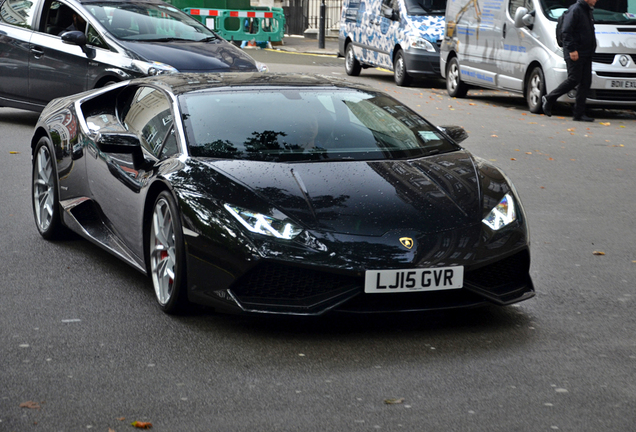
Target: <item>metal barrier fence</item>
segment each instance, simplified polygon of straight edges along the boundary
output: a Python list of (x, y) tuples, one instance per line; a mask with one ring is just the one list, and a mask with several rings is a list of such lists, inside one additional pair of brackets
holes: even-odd
[(285, 17), (282, 8), (256, 7), (252, 7), (251, 10), (235, 10), (192, 8), (183, 8), (184, 12), (197, 19), (209, 28), (215, 31), (226, 40), (243, 41), (270, 42), (278, 42), (283, 39), (285, 27)]
[[(342, 6), (342, 0), (325, 0), (326, 11), (325, 14), (325, 28), (328, 30), (333, 30), (337, 32), (339, 29), (339, 25)], [(307, 0), (307, 8), (308, 24), (310, 29), (319, 29), (320, 7), (322, 0)]]

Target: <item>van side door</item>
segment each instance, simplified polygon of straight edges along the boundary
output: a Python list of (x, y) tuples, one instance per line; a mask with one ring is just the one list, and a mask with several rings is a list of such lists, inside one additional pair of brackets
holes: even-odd
[(533, 0), (510, 0), (507, 1), (502, 32), (503, 51), (502, 60), (499, 67), (499, 78), (500, 88), (508, 89), (518, 92), (523, 92), (524, 77), (529, 63), (528, 55), (534, 39), (526, 27), (516, 29), (514, 20), (515, 14), (519, 7), (524, 7), (530, 12), (534, 11)]

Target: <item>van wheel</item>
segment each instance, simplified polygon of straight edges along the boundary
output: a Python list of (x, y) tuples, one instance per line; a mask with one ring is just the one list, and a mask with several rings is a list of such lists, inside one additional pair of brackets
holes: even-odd
[(355, 57), (353, 50), (353, 44), (349, 43), (346, 48), (345, 57), (345, 68), (347, 75), (352, 76), (356, 76), (360, 75), (361, 69), (361, 65)]
[(447, 67), (446, 76), (446, 82), (447, 90), (448, 94), (452, 97), (462, 98), (466, 96), (468, 89), (468, 85), (461, 81), (459, 64), (457, 58), (453, 57), (450, 61)]
[(394, 62), (394, 75), (395, 83), (399, 86), (409, 86), (412, 80), (411, 76), (407, 72), (403, 54), (402, 50), (398, 50)]
[(526, 94), (527, 102), (530, 112), (535, 113), (542, 113), (542, 98), (546, 93), (544, 76), (541, 67), (536, 66), (532, 71), (527, 82)]

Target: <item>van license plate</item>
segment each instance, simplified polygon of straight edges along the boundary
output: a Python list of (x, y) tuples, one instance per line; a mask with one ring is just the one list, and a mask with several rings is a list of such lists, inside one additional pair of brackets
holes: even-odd
[(446, 267), (419, 269), (385, 270), (370, 270), (365, 272), (365, 293), (386, 293), (409, 292), (435, 291), (439, 290), (458, 289), (463, 287), (463, 281), (464, 269), (461, 265), (460, 266)]
[(619, 89), (627, 89), (636, 90), (636, 80), (609, 80), (606, 84), (606, 88)]

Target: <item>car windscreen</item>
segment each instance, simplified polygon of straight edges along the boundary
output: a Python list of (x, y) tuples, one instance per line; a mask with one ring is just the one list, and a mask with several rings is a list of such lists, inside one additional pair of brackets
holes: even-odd
[(181, 40), (190, 41), (212, 40), (217, 38), (215, 34), (205, 26), (176, 8), (166, 4), (160, 4), (133, 2), (113, 2), (95, 3), (91, 2), (84, 5), (89, 12), (116, 38), (132, 41), (177, 41)]
[[(594, 22), (597, 24), (608, 24), (631, 25), (636, 26), (636, 0), (604, 0), (596, 3), (593, 12)], [(541, 0), (541, 5), (545, 16), (552, 20), (556, 20), (577, 0)]]
[(384, 94), (348, 89), (328, 89), (287, 88), (283, 89), (261, 89), (226, 91), (208, 91), (185, 94), (180, 97), (190, 156), (199, 157), (242, 159), (265, 161), (354, 160), (379, 160), (409, 158), (454, 151), (459, 148), (435, 127), (402, 103)]
[(444, 14), (445, 12), (447, 0), (405, 0), (405, 4), (407, 11), (407, 15), (413, 15), (417, 16), (422, 15), (433, 15)]

